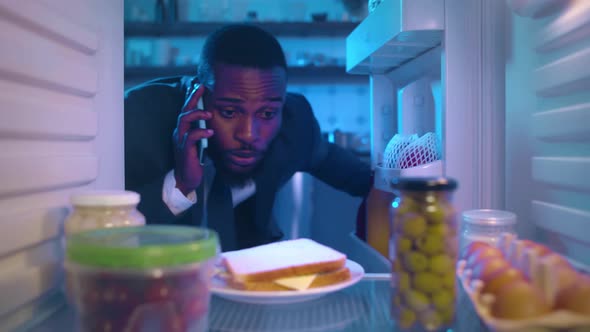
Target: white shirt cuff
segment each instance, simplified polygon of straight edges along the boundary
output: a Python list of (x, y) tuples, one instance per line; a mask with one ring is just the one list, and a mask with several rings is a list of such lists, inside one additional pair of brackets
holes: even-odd
[(163, 185), (162, 198), (164, 202), (170, 210), (174, 215), (178, 215), (185, 211), (197, 202), (196, 192), (194, 190), (186, 196), (176, 187), (176, 183), (173, 169), (166, 174)]

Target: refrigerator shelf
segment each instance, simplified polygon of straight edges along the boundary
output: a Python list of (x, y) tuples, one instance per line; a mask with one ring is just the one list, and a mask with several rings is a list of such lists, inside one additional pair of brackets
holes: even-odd
[(590, 63), (590, 49), (585, 49), (560, 58), (537, 69), (534, 72), (536, 95), (543, 97), (557, 97), (587, 91), (590, 78), (590, 67), (586, 64)]
[(558, 17), (538, 31), (536, 37), (536, 51), (544, 53), (548, 53), (583, 40), (585, 38), (587, 38), (590, 31), (589, 22), (590, 24), (590, 2), (586, 1), (580, 1), (568, 3), (564, 2), (560, 3), (554, 0), (552, 5), (570, 6), (570, 10), (564, 11)]
[(351, 74), (386, 74), (407, 64), (421, 64), (412, 60), (420, 57), (428, 51), (441, 45), (444, 33), (444, 2), (437, 0), (393, 0), (384, 2), (362, 22), (358, 26), (346, 39), (347, 58), (347, 72)]
[[(186, 22), (164, 23), (141, 22), (125, 21), (124, 33), (126, 38), (167, 37), (202, 37), (206, 36), (227, 24), (227, 22)], [(251, 23), (264, 29), (276, 36), (304, 37), (317, 36), (340, 37), (346, 36), (357, 26), (357, 22), (341, 22), (337, 21), (315, 22), (262, 22)]]

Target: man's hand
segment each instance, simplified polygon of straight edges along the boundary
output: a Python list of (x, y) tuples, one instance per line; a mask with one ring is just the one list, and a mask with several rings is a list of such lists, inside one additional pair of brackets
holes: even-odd
[(173, 135), (175, 162), (175, 174), (176, 186), (185, 196), (199, 186), (201, 182), (203, 174), (202, 166), (200, 164), (197, 143), (200, 139), (212, 137), (213, 133), (212, 129), (199, 129), (196, 124), (200, 120), (207, 120), (211, 118), (211, 113), (203, 110), (197, 109), (198, 101), (204, 95), (205, 87), (201, 85), (191, 93), (178, 117), (177, 126), (174, 131)]

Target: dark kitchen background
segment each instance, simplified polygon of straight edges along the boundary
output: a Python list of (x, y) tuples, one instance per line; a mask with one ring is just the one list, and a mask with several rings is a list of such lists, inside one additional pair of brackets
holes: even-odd
[[(196, 71), (200, 50), (207, 35), (224, 24), (235, 22), (248, 22), (260, 25), (278, 38), (285, 51), (289, 68), (290, 91), (304, 94), (311, 104), (326, 138), (356, 153), (359, 157), (369, 162), (370, 146), (369, 78), (365, 75), (353, 75), (345, 73), (346, 37), (367, 14), (367, 1), (355, 0), (283, 0), (279, 1), (245, 0), (125, 0), (125, 89), (152, 78), (176, 75), (193, 75)], [(359, 241), (350, 235), (355, 231), (356, 216), (361, 200), (335, 190), (306, 174), (297, 173), (281, 191), (277, 197), (274, 214), (279, 224), (289, 238), (309, 237), (346, 252), (352, 246), (349, 241)]]

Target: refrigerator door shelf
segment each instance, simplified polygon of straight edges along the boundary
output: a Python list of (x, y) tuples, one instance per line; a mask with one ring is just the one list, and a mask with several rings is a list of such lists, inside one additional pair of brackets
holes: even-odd
[(546, 14), (548, 8), (555, 7), (561, 2), (562, 3), (565, 1), (557, 0), (506, 0), (506, 2), (512, 11), (516, 14), (522, 17), (537, 17), (545, 12)]
[(362, 22), (358, 26), (347, 38), (346, 42), (347, 56), (347, 72), (351, 74), (384, 74), (403, 65), (413, 59), (418, 57), (427, 51), (441, 44), (444, 32), (444, 1), (438, 0), (391, 0), (384, 2)]
[(391, 182), (394, 178), (403, 177), (438, 177), (443, 176), (443, 163), (440, 159), (431, 163), (405, 169), (398, 169), (386, 168), (379, 166), (375, 166), (375, 174), (374, 187), (382, 191), (389, 192), (393, 192), (391, 188)]

